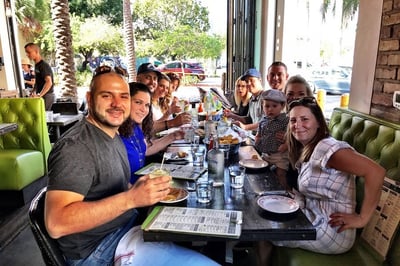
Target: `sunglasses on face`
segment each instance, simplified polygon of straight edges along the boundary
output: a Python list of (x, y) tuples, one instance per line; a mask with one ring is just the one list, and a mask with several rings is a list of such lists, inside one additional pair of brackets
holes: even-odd
[(117, 67), (113, 67), (115, 68), (105, 65), (104, 65), (96, 68), (93, 73), (93, 78), (106, 73), (114, 72), (124, 77), (128, 77), (128, 73), (127, 72), (124, 68), (116, 66)]

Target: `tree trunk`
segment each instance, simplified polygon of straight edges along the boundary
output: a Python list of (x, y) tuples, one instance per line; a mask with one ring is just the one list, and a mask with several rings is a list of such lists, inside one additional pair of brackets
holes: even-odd
[(124, 38), (125, 46), (127, 57), (127, 64), (128, 68), (129, 80), (130, 82), (136, 80), (136, 60), (135, 49), (134, 32), (132, 19), (132, 15), (130, 3), (130, 0), (123, 0), (123, 16), (124, 34)]
[(70, 98), (74, 102), (78, 102), (77, 96), (77, 85), (75, 75), (74, 53), (72, 47), (72, 34), (70, 24), (69, 5), (67, 0), (51, 0), (51, 12), (54, 29), (53, 34), (54, 32), (55, 42), (56, 58), (59, 68), (59, 81), (63, 97)]

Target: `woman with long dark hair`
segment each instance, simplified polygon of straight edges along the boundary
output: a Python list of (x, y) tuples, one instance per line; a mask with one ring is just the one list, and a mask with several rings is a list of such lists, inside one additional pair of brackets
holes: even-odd
[(153, 154), (165, 148), (175, 140), (183, 138), (184, 132), (179, 130), (169, 134), (161, 138), (152, 140), (153, 122), (152, 114), (151, 95), (150, 89), (144, 84), (136, 82), (132, 82), (128, 84), (130, 88), (131, 106), (130, 117), (120, 126), (119, 131), (121, 137), (124, 143), (126, 148), (131, 169), (131, 184), (135, 183), (138, 178), (134, 173), (145, 165), (145, 157)]
[[(331, 137), (322, 111), (313, 97), (306, 97), (292, 101), (289, 105), (289, 125), (287, 130), (289, 159), (291, 163), (298, 171), (298, 191), (294, 191), (296, 195), (295, 199), (303, 212), (308, 218), (316, 229), (316, 240), (308, 241), (278, 241), (273, 243), (281, 246), (296, 247), (324, 254), (338, 254), (346, 252), (353, 246), (356, 235), (356, 229), (364, 227), (371, 217), (379, 201), (385, 173), (385, 169), (367, 157), (357, 152), (346, 142), (337, 140)], [(355, 208), (355, 175), (364, 179), (364, 198), (359, 214)], [(272, 246), (266, 242), (260, 242), (259, 249), (259, 258), (261, 262), (267, 262), (269, 253)]]

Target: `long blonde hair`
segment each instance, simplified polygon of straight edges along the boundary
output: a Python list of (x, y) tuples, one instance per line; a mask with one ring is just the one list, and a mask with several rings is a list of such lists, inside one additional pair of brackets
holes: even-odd
[(243, 106), (247, 106), (250, 100), (251, 96), (252, 95), (247, 87), (246, 85), (246, 88), (247, 92), (245, 98), (246, 99), (242, 99), (238, 92), (237, 87), (238, 86), (240, 82), (242, 82), (246, 83), (246, 81), (244, 80), (242, 80), (242, 76), (238, 78), (235, 83), (235, 87), (234, 98), (236, 106), (238, 107), (242, 104)]

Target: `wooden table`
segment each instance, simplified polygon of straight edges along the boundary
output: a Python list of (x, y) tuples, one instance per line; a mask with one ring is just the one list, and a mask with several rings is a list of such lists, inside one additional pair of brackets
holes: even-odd
[(19, 126), (15, 123), (1, 123), (0, 126), (0, 135), (3, 135), (12, 131), (16, 130), (18, 127)]
[[(189, 198), (179, 204), (182, 206), (189, 207), (214, 209), (239, 210), (243, 211), (243, 217), (242, 232), (239, 240), (246, 241), (273, 240), (315, 240), (316, 236), (316, 231), (310, 222), (303, 213), (299, 210), (292, 214), (278, 215), (263, 211), (257, 204), (257, 197), (259, 196), (254, 190), (254, 182), (260, 182), (268, 190), (272, 191), (283, 190), (278, 182), (276, 176), (268, 168), (253, 170), (246, 170), (245, 186), (241, 189), (234, 189), (230, 187), (230, 183), (228, 170), (225, 168), (225, 182), (224, 186), (215, 188), (214, 198), (212, 202), (208, 204), (202, 204), (197, 202), (195, 191), (189, 192)], [(233, 239), (196, 235), (183, 234), (164, 232), (156, 232), (144, 231), (143, 236), (145, 241), (230, 241)], [(174, 179), (176, 186), (185, 187), (188, 182)]]
[(60, 136), (60, 128), (69, 125), (78, 121), (83, 118), (83, 114), (81, 113), (74, 115), (61, 115), (57, 116), (50, 121), (47, 121), (47, 125), (49, 126), (53, 126), (55, 128), (56, 132), (56, 138), (57, 140)]

